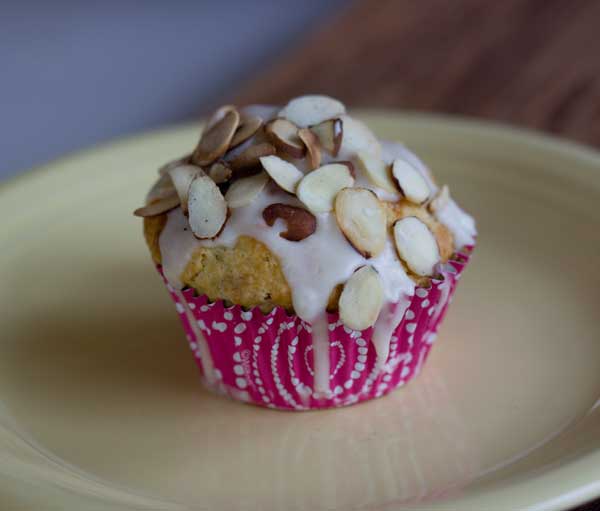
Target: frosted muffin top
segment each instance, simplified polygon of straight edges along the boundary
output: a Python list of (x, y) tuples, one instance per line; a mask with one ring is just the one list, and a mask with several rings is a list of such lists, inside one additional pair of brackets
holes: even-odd
[(162, 166), (159, 178), (147, 197), (147, 205), (135, 212), (140, 216), (168, 215), (159, 239), (162, 270), (171, 285), (181, 289), (184, 270), (199, 248), (233, 247), (242, 235), (262, 242), (277, 258), (291, 291), (294, 313), (312, 325), (321, 323), (333, 290), (343, 285), (337, 303), (342, 323), (358, 331), (374, 326), (373, 343), (383, 351), (404, 313), (417, 284), (426, 285), (427, 279), (438, 274), (452, 253), (475, 243), (475, 222), (454, 203), (446, 186), (439, 188), (425, 164), (401, 144), (381, 141), (361, 122), (347, 114), (343, 103), (325, 96), (304, 96), (292, 100), (284, 107), (250, 106), (239, 110), (232, 106), (221, 107), (210, 119), (195, 150), (190, 155)]

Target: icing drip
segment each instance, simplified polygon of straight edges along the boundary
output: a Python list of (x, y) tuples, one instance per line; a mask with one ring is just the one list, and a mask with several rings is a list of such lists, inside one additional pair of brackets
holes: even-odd
[(437, 220), (448, 227), (453, 234), (455, 247), (457, 250), (465, 246), (474, 245), (476, 233), (476, 227), (474, 219), (460, 208), (454, 200), (450, 199), (444, 207), (434, 213)]
[(380, 370), (386, 362), (389, 354), (391, 338), (395, 330), (402, 320), (406, 311), (411, 303), (411, 296), (406, 296), (396, 303), (388, 303), (382, 310), (373, 328), (372, 341), (377, 354), (376, 365), (376, 369)]
[(324, 395), (324, 397), (328, 397), (330, 390), (329, 378), (330, 370), (329, 333), (327, 313), (322, 311), (312, 322), (313, 355), (314, 365), (314, 396)]

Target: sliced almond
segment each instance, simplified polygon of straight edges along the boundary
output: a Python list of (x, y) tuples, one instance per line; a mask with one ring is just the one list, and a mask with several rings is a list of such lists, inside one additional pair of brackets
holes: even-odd
[(311, 127), (310, 129), (317, 137), (321, 146), (334, 157), (338, 155), (342, 143), (343, 135), (343, 123), (341, 119), (331, 119)]
[(346, 159), (351, 159), (355, 157), (358, 152), (364, 151), (377, 156), (381, 156), (382, 150), (381, 144), (369, 128), (363, 122), (346, 115), (341, 117), (343, 124), (343, 136), (340, 151), (340, 157)]
[(304, 175), (296, 166), (276, 156), (267, 156), (259, 158), (263, 167), (272, 179), (284, 190), (291, 193), (295, 193), (296, 187)]
[(302, 208), (280, 203), (276, 203), (270, 205), (263, 210), (263, 218), (268, 226), (273, 226), (277, 219), (284, 220), (287, 226), (287, 230), (280, 233), (280, 237), (292, 241), (301, 241), (314, 233), (317, 225), (315, 216), (308, 211)]
[(150, 217), (159, 215), (167, 212), (179, 206), (180, 202), (179, 197), (175, 191), (172, 194), (161, 198), (143, 207), (139, 208), (134, 211), (134, 216), (145, 217)]
[(168, 173), (160, 176), (151, 188), (148, 193), (146, 197), (146, 204), (154, 201), (174, 194), (176, 191), (173, 185), (173, 183)]
[(361, 170), (367, 177), (371, 183), (380, 188), (389, 192), (397, 194), (399, 191), (397, 186), (392, 178), (390, 165), (386, 164), (381, 158), (365, 151), (359, 151), (357, 154), (357, 160)]
[(298, 135), (307, 148), (307, 158), (309, 166), (311, 170), (315, 169), (319, 167), (321, 162), (321, 153), (320, 146), (318, 140), (316, 136), (310, 129), (306, 128), (299, 129)]
[(387, 237), (386, 210), (375, 194), (370, 190), (363, 188), (344, 188), (337, 195), (334, 202), (334, 208), (338, 226), (354, 248), (366, 258), (375, 257), (383, 251)]
[(235, 172), (245, 169), (247, 169), (259, 166), (261, 162), (261, 158), (275, 154), (276, 152), (275, 148), (270, 143), (262, 143), (250, 146), (232, 160), (228, 162), (229, 167)]
[(192, 154), (191, 161), (194, 165), (203, 166), (208, 165), (224, 155), (230, 146), (231, 142), (239, 124), (240, 118), (238, 111), (234, 109), (228, 111), (217, 121), (205, 130), (196, 148)]
[(189, 163), (192, 154), (189, 154), (171, 161), (161, 166), (158, 170), (159, 175), (162, 176), (166, 174), (173, 168), (180, 165)]
[(383, 288), (380, 277), (376, 270), (369, 266), (363, 266), (354, 273), (345, 284), (339, 299), (339, 312), (342, 323), (349, 328), (361, 331), (373, 326), (377, 320), (383, 304), (384, 298)]
[(184, 214), (187, 214), (188, 193), (191, 182), (199, 175), (204, 173), (199, 167), (192, 165), (181, 165), (174, 168), (169, 171), (170, 176), (181, 203), (181, 207)]
[(193, 180), (189, 188), (188, 212), (188, 218), (191, 229), (196, 237), (202, 239), (214, 238), (219, 234), (225, 223), (227, 218), (227, 205), (223, 196), (214, 181), (208, 175), (200, 175)]
[(207, 130), (223, 119), (224, 116), (230, 112), (238, 110), (234, 105), (228, 104), (230, 105), (224, 105), (220, 107), (211, 115), (206, 124), (206, 130)]
[(230, 208), (238, 208), (251, 203), (262, 191), (269, 180), (269, 176), (262, 170), (259, 174), (239, 179), (233, 182), (225, 194), (225, 200)]
[(298, 185), (296, 191), (298, 198), (314, 213), (322, 213), (331, 211), (337, 194), (341, 189), (354, 186), (354, 178), (348, 165), (341, 163), (332, 163), (321, 167), (305, 175)]
[(220, 184), (228, 182), (231, 178), (233, 173), (231, 169), (224, 161), (218, 161), (213, 163), (208, 171), (208, 175), (216, 184)]
[(304, 156), (306, 149), (303, 143), (298, 136), (298, 127), (294, 124), (286, 119), (274, 119), (265, 125), (265, 133), (273, 145), (280, 151), (293, 158), (301, 158)]
[(321, 95), (305, 95), (291, 100), (279, 113), (279, 116), (287, 119), (302, 128), (318, 124), (326, 120), (335, 118), (345, 113), (345, 106), (337, 100), (327, 96)]
[(430, 190), (426, 180), (417, 169), (403, 159), (395, 159), (392, 165), (392, 174), (397, 183), (400, 190), (405, 197), (410, 201), (416, 204), (421, 204), (429, 198)]
[(406, 264), (411, 271), (420, 276), (431, 276), (434, 272), (435, 265), (440, 262), (440, 254), (436, 239), (425, 223), (413, 216), (400, 219), (394, 224), (393, 231), (395, 243), (399, 256)]
[(436, 196), (432, 199), (428, 206), (429, 210), (433, 213), (437, 213), (443, 209), (449, 204), (450, 198), (449, 189), (447, 185), (444, 185), (438, 192)]
[(240, 122), (231, 142), (230, 148), (236, 147), (250, 138), (259, 130), (263, 123), (262, 119), (256, 116), (252, 116), (242, 113), (240, 116)]

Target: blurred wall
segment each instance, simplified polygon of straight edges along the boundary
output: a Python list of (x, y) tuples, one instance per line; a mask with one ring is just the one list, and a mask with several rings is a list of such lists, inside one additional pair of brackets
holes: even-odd
[(0, 11), (0, 179), (72, 151), (120, 136), (195, 117), (236, 89), (238, 85), (314, 27), (327, 21), (339, 8), (349, 3), (342, 0), (300, 0), (141, 1), (107, 0), (100, 2), (65, 0), (2, 0)]

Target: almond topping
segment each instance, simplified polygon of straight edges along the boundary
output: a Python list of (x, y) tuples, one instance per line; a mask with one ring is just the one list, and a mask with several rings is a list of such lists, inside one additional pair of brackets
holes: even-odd
[(150, 217), (159, 215), (167, 212), (179, 206), (180, 202), (179, 197), (175, 191), (172, 194), (161, 198), (143, 207), (139, 208), (134, 211), (134, 216), (145, 217)]
[(275, 119), (266, 124), (265, 129), (265, 133), (269, 139), (278, 150), (293, 158), (301, 158), (304, 156), (306, 149), (303, 143), (298, 136), (298, 127), (286, 119)]
[(304, 175), (296, 166), (276, 156), (266, 156), (259, 159), (263, 167), (270, 176), (281, 188), (290, 193), (295, 193), (296, 187)]
[(176, 193), (173, 183), (168, 173), (167, 173), (160, 176), (151, 188), (148, 193), (146, 197), (146, 204), (165, 197), (172, 195)]
[(222, 184), (227, 182), (231, 179), (232, 175), (232, 171), (226, 163), (222, 161), (218, 161), (212, 164), (208, 172), (209, 177), (217, 184)]
[(382, 151), (381, 144), (370, 129), (363, 122), (346, 115), (341, 117), (343, 124), (343, 136), (340, 151), (343, 158), (353, 158), (358, 152), (363, 151), (367, 152), (376, 156), (381, 156)]
[(343, 133), (343, 124), (341, 119), (332, 119), (311, 127), (310, 129), (317, 137), (321, 146), (333, 156), (337, 156), (342, 143)]
[(447, 185), (444, 185), (438, 192), (436, 196), (432, 199), (428, 206), (430, 211), (433, 213), (437, 213), (446, 207), (449, 202), (450, 198), (449, 189)]
[(343, 104), (337, 100), (327, 96), (321, 95), (305, 95), (291, 100), (279, 113), (279, 116), (287, 119), (302, 128), (318, 124), (326, 120), (335, 118), (345, 113), (345, 108)]
[(180, 199), (181, 207), (184, 214), (187, 214), (188, 194), (191, 182), (199, 175), (204, 173), (200, 168), (192, 165), (181, 165), (170, 169), (169, 174), (170, 176), (176, 191)]
[(415, 217), (407, 217), (397, 221), (394, 225), (393, 230), (395, 243), (399, 256), (406, 264), (411, 271), (420, 276), (431, 276), (434, 272), (435, 265), (440, 262), (440, 254), (436, 239), (425, 223)]
[(260, 117), (252, 116), (242, 113), (240, 116), (240, 123), (236, 131), (230, 144), (230, 148), (235, 147), (246, 141), (251, 137), (259, 130), (263, 123), (262, 119)]
[(354, 273), (345, 284), (339, 300), (339, 312), (342, 323), (349, 328), (361, 331), (373, 326), (376, 322), (383, 305), (384, 297), (383, 288), (380, 277), (376, 270), (369, 266), (363, 266)]
[(242, 170), (260, 166), (261, 160), (264, 157), (274, 155), (276, 151), (272, 145), (268, 143), (259, 143), (261, 144), (251, 145), (228, 163), (231, 169), (235, 172)]
[(180, 165), (190, 163), (191, 154), (189, 154), (171, 161), (161, 166), (158, 170), (158, 175), (162, 176), (166, 174), (173, 168)]
[(230, 112), (237, 111), (236, 107), (233, 105), (224, 105), (220, 107), (211, 115), (206, 124), (205, 130), (208, 130), (218, 122), (223, 119), (224, 116)]
[(188, 218), (190, 226), (195, 236), (200, 239), (214, 238), (219, 234), (225, 223), (227, 218), (227, 205), (219, 189), (213, 180), (208, 175), (199, 175), (192, 182), (189, 188), (189, 196), (188, 207), (189, 213)]
[(393, 193), (398, 194), (399, 190), (392, 178), (390, 165), (386, 164), (381, 158), (365, 151), (359, 151), (357, 154), (357, 161), (363, 173), (365, 174), (372, 184), (386, 191)]
[(206, 129), (191, 157), (191, 162), (196, 165), (201, 166), (208, 165), (224, 155), (230, 146), (231, 142), (239, 124), (240, 118), (238, 111), (234, 109), (232, 110), (227, 110), (223, 117), (215, 122)]
[(225, 200), (230, 208), (238, 208), (246, 205), (252, 202), (262, 191), (269, 180), (269, 176), (262, 170), (259, 174), (239, 179), (233, 182), (225, 194)]
[(341, 189), (354, 186), (354, 179), (348, 165), (341, 163), (332, 163), (321, 167), (304, 176), (297, 187), (296, 193), (299, 199), (314, 213), (322, 213), (331, 211), (333, 208), (334, 200), (337, 194)]
[(269, 206), (263, 210), (263, 218), (267, 225), (272, 227), (277, 219), (281, 219), (286, 222), (287, 230), (280, 233), (281, 237), (290, 241), (300, 241), (306, 238), (315, 232), (316, 228), (316, 218), (308, 211), (302, 208), (280, 203), (276, 203)]
[(299, 130), (298, 134), (300, 138), (305, 145), (307, 149), (308, 154), (307, 156), (309, 167), (311, 170), (315, 169), (319, 167), (321, 162), (321, 152), (318, 140), (316, 136), (309, 128), (303, 128)]
[(426, 180), (417, 169), (402, 159), (395, 159), (392, 165), (392, 174), (396, 181), (403, 195), (410, 201), (416, 204), (421, 204), (429, 198), (430, 190)]
[(375, 257), (381, 253), (384, 249), (387, 235), (386, 230), (386, 212), (382, 204), (373, 192), (364, 188), (344, 188), (337, 195), (334, 202), (334, 208), (337, 222), (340, 229), (355, 249), (366, 258)]

